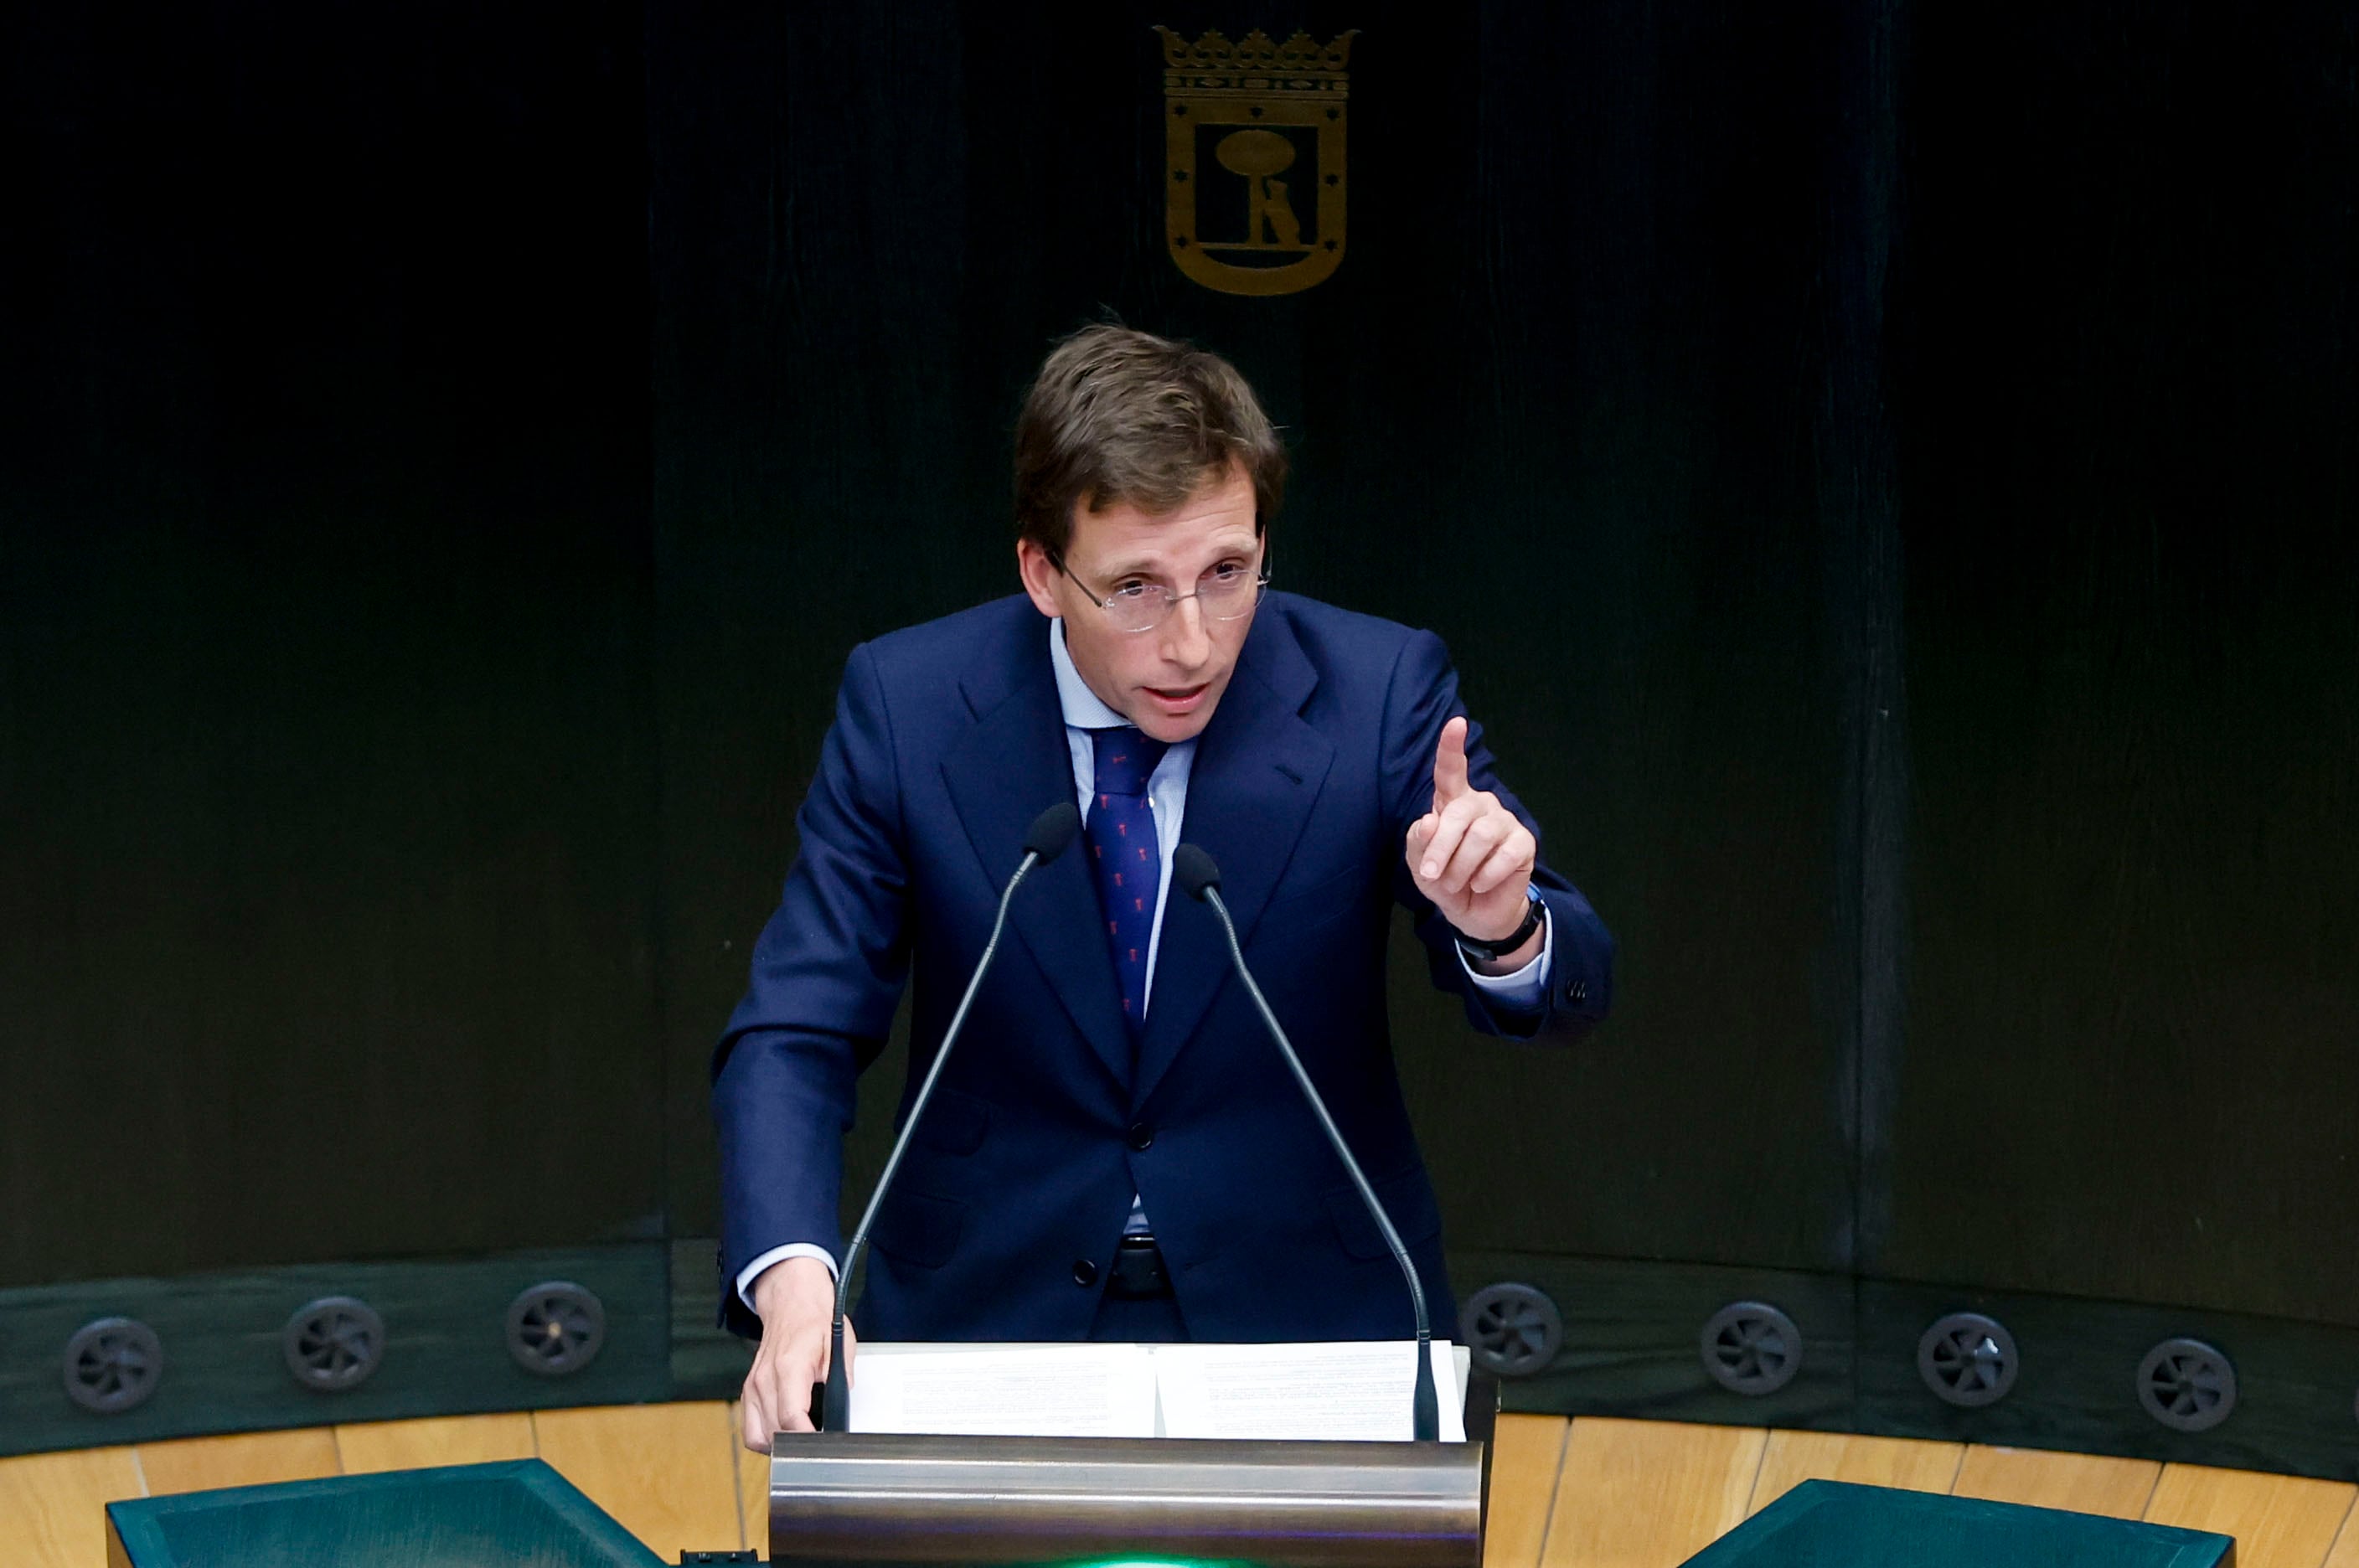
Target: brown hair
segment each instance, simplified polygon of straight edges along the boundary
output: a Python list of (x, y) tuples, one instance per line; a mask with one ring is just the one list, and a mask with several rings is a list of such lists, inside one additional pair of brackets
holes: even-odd
[(1190, 344), (1108, 322), (1085, 327), (1061, 341), (1045, 360), (1018, 416), (1015, 445), (1015, 504), (1018, 538), (1033, 539), (1058, 561), (1069, 545), (1076, 504), (1099, 511), (1125, 502), (1153, 515), (1176, 508), (1234, 463), (1254, 485), (1256, 533), (1265, 531), (1281, 502), (1287, 463), (1283, 447), (1248, 384), (1227, 360)]

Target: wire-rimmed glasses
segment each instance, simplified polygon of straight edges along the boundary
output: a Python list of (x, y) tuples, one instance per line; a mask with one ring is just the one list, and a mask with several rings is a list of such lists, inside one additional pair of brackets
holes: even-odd
[(1088, 593), (1118, 632), (1136, 634), (1156, 630), (1185, 599), (1194, 598), (1206, 620), (1225, 621), (1239, 619), (1253, 612), (1269, 581), (1269, 574), (1237, 562), (1224, 562), (1203, 573), (1192, 593), (1177, 593), (1164, 584), (1132, 579), (1103, 596), (1067, 568), (1060, 557), (1051, 556), (1052, 564)]

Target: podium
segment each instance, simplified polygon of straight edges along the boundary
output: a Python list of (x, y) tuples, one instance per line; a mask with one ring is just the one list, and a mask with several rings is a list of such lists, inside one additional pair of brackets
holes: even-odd
[(1498, 1401), (1496, 1382), (1478, 1375), (1467, 1384), (1465, 1443), (1298, 1442), (1168, 1438), (973, 1437), (849, 1432), (778, 1434), (769, 1466), (769, 1557), (774, 1563), (888, 1568), (1068, 1564), (1256, 1564), (1262, 1568), (1481, 1568), (1489, 1462)]

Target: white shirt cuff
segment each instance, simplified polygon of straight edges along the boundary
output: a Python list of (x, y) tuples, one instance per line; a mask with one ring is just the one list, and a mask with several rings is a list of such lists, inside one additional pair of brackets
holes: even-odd
[(1534, 957), (1517, 970), (1500, 975), (1488, 975), (1473, 970), (1463, 950), (1453, 947), (1472, 984), (1495, 1005), (1511, 1011), (1536, 1012), (1545, 1007), (1552, 951), (1552, 912), (1541, 902), (1541, 946)]
[(793, 1258), (812, 1258), (823, 1262), (833, 1279), (838, 1271), (836, 1261), (826, 1249), (812, 1244), (797, 1243), (773, 1248), (754, 1258), (736, 1279), (737, 1294), (749, 1310), (755, 1310), (751, 1294), (752, 1287), (760, 1276), (776, 1264)]

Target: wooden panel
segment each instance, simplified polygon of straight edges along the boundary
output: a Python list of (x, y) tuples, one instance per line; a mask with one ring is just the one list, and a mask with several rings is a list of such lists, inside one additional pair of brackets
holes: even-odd
[(342, 1470), (332, 1428), (320, 1427), (279, 1432), (234, 1434), (141, 1444), (136, 1453), (151, 1496), (180, 1492), (333, 1475)]
[(2163, 1469), (2158, 1462), (1976, 1444), (1968, 1447), (1952, 1489), (1954, 1495), (2131, 1519), (2143, 1519)]
[(0, 1460), (0, 1541), (7, 1544), (9, 1563), (29, 1568), (97, 1568), (106, 1552), (103, 1506), (109, 1501), (145, 1495), (133, 1449), (118, 1446)]
[(1767, 1435), (1762, 1430), (1647, 1422), (1585, 1417), (1572, 1421), (1549, 1522), (1541, 1568), (1672, 1568), (1742, 1520), (1759, 1470)]
[(2320, 1568), (2352, 1508), (2359, 1488), (2348, 1484), (2174, 1464), (2165, 1468), (2145, 1517), (2151, 1521), (2225, 1533), (2237, 1538), (2237, 1568)]
[(1499, 1418), (1492, 1456), (1484, 1568), (1539, 1568), (1560, 1471), (1568, 1443), (1570, 1422), (1562, 1418), (1503, 1413)]
[(495, 1414), (354, 1424), (333, 1429), (344, 1473), (355, 1474), (532, 1457), (535, 1452), (531, 1417), (523, 1411)]
[(736, 1549), (740, 1530), (732, 1454), (735, 1444), (726, 1403), (708, 1402), (537, 1411), (532, 1417), (538, 1455), (669, 1562), (684, 1550)]
[(736, 1491), (742, 1531), (741, 1546), (760, 1550), (766, 1559), (769, 1557), (767, 1504), (770, 1455), (745, 1447), (739, 1430), (742, 1415), (742, 1403), (732, 1403), (729, 1408), (732, 1451), (734, 1456)]
[(2324, 1568), (2359, 1568), (2359, 1502), (2355, 1504), (2343, 1525), (2337, 1542), (2326, 1560)]
[(1786, 1431), (1770, 1432), (1747, 1512), (1756, 1512), (1804, 1480), (1818, 1478), (1939, 1493), (1951, 1491), (1964, 1453), (1961, 1444), (1916, 1440)]

